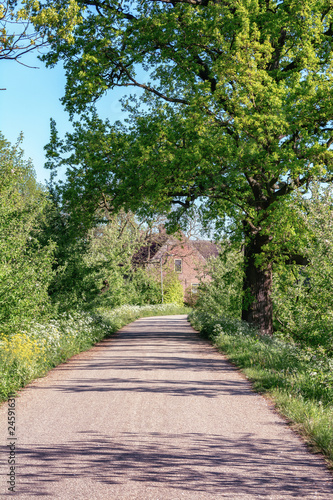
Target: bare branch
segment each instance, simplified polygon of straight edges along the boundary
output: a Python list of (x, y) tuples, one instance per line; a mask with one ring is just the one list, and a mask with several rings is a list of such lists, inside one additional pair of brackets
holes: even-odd
[(120, 64), (120, 66), (128, 78), (132, 83), (132, 84), (129, 83), (125, 84), (115, 84), (115, 86), (135, 86), (143, 89), (158, 96), (159, 97), (169, 102), (176, 103), (178, 103), (187, 105), (190, 103), (189, 102), (183, 99), (181, 99), (169, 97), (163, 94), (157, 90), (145, 84), (140, 83), (132, 76), (124, 65)]

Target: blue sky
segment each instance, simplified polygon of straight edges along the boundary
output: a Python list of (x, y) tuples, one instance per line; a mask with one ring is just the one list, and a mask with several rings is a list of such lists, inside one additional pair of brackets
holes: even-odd
[[(50, 130), (49, 124), (51, 117), (55, 119), (60, 137), (72, 129), (67, 114), (60, 103), (60, 99), (64, 93), (65, 80), (64, 71), (60, 65), (52, 69), (46, 69), (43, 63), (37, 59), (37, 53), (32, 52), (21, 59), (24, 64), (32, 66), (38, 66), (38, 69), (28, 68), (14, 61), (1, 60), (0, 87), (7, 90), (0, 90), (0, 130), (8, 141), (14, 144), (22, 131), (24, 135), (23, 147), (26, 158), (31, 158), (36, 172), (37, 180), (43, 182), (49, 178), (49, 171), (44, 168), (45, 158), (43, 149), (44, 145), (48, 143)], [(122, 119), (123, 115), (119, 98), (128, 92), (122, 89), (111, 92), (98, 103), (99, 114), (103, 118), (108, 117), (111, 122)]]

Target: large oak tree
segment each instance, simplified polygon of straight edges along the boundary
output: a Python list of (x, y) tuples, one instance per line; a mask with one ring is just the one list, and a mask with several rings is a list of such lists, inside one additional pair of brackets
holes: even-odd
[[(333, 167), (333, 130), (332, 121), (333, 109), (332, 80), (333, 6), (331, 0), (232, 0), (145, 0), (138, 2), (84, 0), (76, 2), (82, 13), (82, 21), (73, 32), (73, 43), (61, 38), (61, 21), (50, 32), (52, 48), (45, 59), (50, 66), (63, 59), (67, 74), (67, 85), (63, 103), (72, 114), (83, 112), (107, 91), (118, 86), (144, 89), (147, 108), (141, 113), (133, 110), (133, 120), (126, 129), (103, 124), (94, 117), (85, 126), (79, 125), (63, 149), (75, 151), (65, 188), (67, 199), (80, 199), (80, 208), (94, 205), (93, 200), (106, 204), (111, 208), (149, 206), (161, 211), (177, 203), (183, 211), (199, 199), (213, 218), (228, 216), (234, 220), (245, 241), (245, 264), (243, 318), (258, 325), (263, 333), (272, 333), (272, 305), (271, 301), (272, 265), (276, 257), (297, 261), (286, 237), (281, 237), (281, 220), (285, 218), (288, 197), (295, 190), (307, 190), (314, 177), (330, 181)], [(50, 144), (49, 153), (56, 161), (58, 152)], [(56, 6), (57, 2), (49, 0), (47, 6)]]

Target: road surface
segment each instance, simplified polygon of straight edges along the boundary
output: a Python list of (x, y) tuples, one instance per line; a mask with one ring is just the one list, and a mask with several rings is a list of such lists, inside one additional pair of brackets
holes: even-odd
[[(16, 401), (16, 441), (8, 439), (7, 403), (0, 408), (0, 431), (2, 451), (0, 496), (11, 495), (16, 498), (93, 499), (127, 500), (238, 499), (333, 499), (332, 478), (320, 456), (310, 454), (301, 440), (275, 412), (264, 398), (252, 391), (249, 383), (210, 343), (200, 340), (183, 315), (141, 319), (125, 327), (118, 334), (53, 370), (44, 378), (35, 381), (22, 391)], [(10, 459), (15, 454), (15, 493), (8, 492)]]

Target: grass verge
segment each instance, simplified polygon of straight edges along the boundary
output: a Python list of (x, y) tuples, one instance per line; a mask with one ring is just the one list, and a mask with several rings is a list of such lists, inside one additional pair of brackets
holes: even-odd
[(46, 374), (49, 370), (62, 363), (77, 353), (87, 350), (102, 339), (111, 335), (125, 325), (141, 317), (177, 314), (188, 314), (189, 308), (181, 307), (171, 304), (163, 305), (141, 306), (123, 306), (113, 310), (100, 309), (91, 314), (84, 312), (77, 312), (61, 315), (56, 319), (49, 321), (45, 324), (35, 323), (26, 328), (8, 335), (0, 334), (0, 401), (6, 401), (10, 396), (33, 380)]
[(324, 350), (304, 347), (275, 338), (261, 336), (246, 323), (231, 319), (220, 318), (194, 310), (189, 316), (192, 326), (206, 337), (210, 338), (217, 347), (226, 354), (229, 359), (244, 372), (248, 379), (252, 381), (255, 390), (267, 395), (272, 399), (280, 413), (286, 417), (292, 425), (305, 439), (314, 451), (321, 452), (326, 457), (328, 465), (333, 469), (333, 359), (327, 356)]

